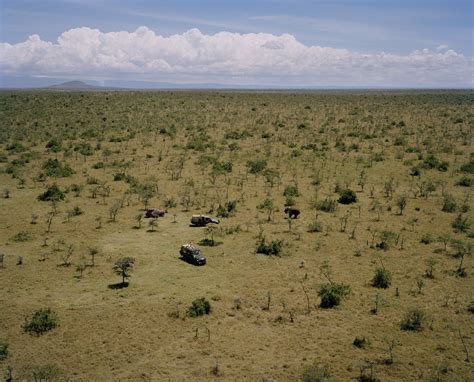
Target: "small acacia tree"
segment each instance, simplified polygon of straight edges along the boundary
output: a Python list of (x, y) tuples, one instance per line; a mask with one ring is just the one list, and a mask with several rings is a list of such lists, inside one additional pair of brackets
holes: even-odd
[(407, 204), (407, 197), (403, 195), (402, 195), (397, 198), (397, 202), (396, 202), (399, 209), (399, 214), (402, 215), (403, 215), (403, 211), (405, 208)]
[(267, 220), (269, 223), (272, 219), (272, 216), (276, 209), (276, 207), (272, 199), (268, 198), (261, 203), (257, 206), (257, 209), (262, 211), (266, 211), (268, 215), (267, 216)]
[(134, 258), (130, 257), (125, 257), (118, 260), (114, 263), (113, 269), (114, 273), (121, 277), (122, 277), (122, 285), (126, 284), (125, 278), (131, 278), (130, 273), (133, 267), (135, 260)]

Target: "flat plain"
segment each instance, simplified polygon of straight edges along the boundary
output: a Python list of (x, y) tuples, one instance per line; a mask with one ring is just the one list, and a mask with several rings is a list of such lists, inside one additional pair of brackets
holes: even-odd
[[(117, 381), (197, 381), (218, 380), (241, 381), (353, 380), (370, 381), (466, 381), (474, 379), (474, 315), (472, 249), (472, 217), (474, 97), (473, 91), (432, 91), (270, 92), (192, 91), (120, 92), (5, 91), (0, 93), (0, 212), (0, 330), (0, 343), (9, 345), (0, 358), (0, 374), (20, 380)], [(47, 307), (56, 313), (58, 326), (38, 336), (23, 330), (34, 311)], [(200, 247), (208, 263), (199, 267), (180, 260), (180, 245), (190, 242)], [(113, 270), (114, 262), (127, 256), (135, 259), (126, 288)], [(322, 305), (322, 287), (345, 286), (341, 300), (332, 309)], [(188, 226), (193, 213), (219, 217), (221, 224), (204, 229)], [(191, 318), (188, 310), (194, 300), (204, 297), (211, 305), (210, 313)], [(167, 208), (165, 217), (144, 219), (144, 208)], [(283, 210), (289, 204), (302, 211), (297, 219), (289, 219)]]

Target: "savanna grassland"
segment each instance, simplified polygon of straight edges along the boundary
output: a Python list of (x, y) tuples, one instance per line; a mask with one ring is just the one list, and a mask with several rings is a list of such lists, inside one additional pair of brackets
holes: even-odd
[[(105, 92), (0, 92), (0, 253), (4, 255), (0, 271), (0, 374), (21, 380), (116, 381), (120, 380), (177, 381), (227, 380), (232, 381), (358, 380), (363, 381), (473, 381), (474, 329), (472, 222), (474, 94), (470, 91), (314, 92), (220, 92), (211, 91)], [(198, 267), (180, 260), (179, 247), (188, 241), (200, 246), (208, 264)], [(220, 217), (221, 223), (213, 228), (190, 228), (190, 216), (197, 213)], [(113, 268), (117, 260), (128, 256), (135, 260), (125, 284)], [(211, 311), (196, 318), (189, 308), (194, 300), (202, 298), (210, 304)], [(168, 214), (155, 220), (142, 217), (145, 207), (167, 208)], [(31, 326), (33, 312), (48, 308), (45, 327)], [(297, 207), (302, 212), (297, 219), (289, 219), (284, 212), (285, 204)]]

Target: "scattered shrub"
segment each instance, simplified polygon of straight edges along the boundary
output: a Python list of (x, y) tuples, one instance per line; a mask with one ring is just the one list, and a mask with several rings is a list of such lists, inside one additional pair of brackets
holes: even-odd
[(423, 330), (424, 324), (426, 320), (426, 314), (421, 308), (415, 308), (408, 311), (401, 322), (401, 329), (408, 331), (419, 331)]
[(345, 190), (341, 190), (339, 194), (340, 196), (338, 200), (339, 203), (344, 204), (351, 204), (357, 202), (357, 197), (355, 192), (349, 189), (343, 189)]
[(474, 314), (474, 299), (470, 301), (467, 307), (467, 311), (473, 314)]
[[(56, 381), (60, 381), (60, 373), (59, 367), (53, 364), (46, 364), (48, 365), (36, 366), (32, 368), (32, 373), (33, 381), (37, 382)], [(66, 377), (65, 380), (69, 380)]]
[(177, 206), (177, 202), (172, 197), (167, 199), (166, 199), (164, 203), (164, 207), (167, 208), (175, 208)]
[(460, 171), (463, 172), (471, 174), (474, 174), (474, 159), (471, 159), (469, 162), (464, 164), (460, 167)]
[(316, 203), (316, 210), (327, 212), (331, 213), (335, 211), (337, 207), (337, 205), (336, 201), (331, 199), (332, 198), (327, 198), (324, 200)]
[(57, 327), (58, 323), (58, 319), (55, 312), (49, 308), (42, 308), (35, 311), (31, 318), (27, 319), (23, 327), (24, 331), (29, 333), (29, 334), (38, 336)]
[(380, 242), (376, 244), (376, 247), (380, 249), (387, 250), (391, 247), (393, 242), (397, 236), (395, 232), (389, 231), (384, 231), (380, 232)]
[(423, 244), (427, 245), (432, 243), (433, 241), (434, 243), (434, 239), (430, 233), (427, 233), (423, 235), (420, 241)]
[(262, 254), (275, 256), (279, 256), (283, 248), (283, 240), (273, 240), (269, 243), (266, 243), (265, 237), (263, 237), (259, 240), (258, 240), (256, 248), (256, 252)]
[(473, 187), (474, 185), (474, 178), (469, 178), (471, 177), (464, 176), (456, 182), (457, 187), (458, 186), (467, 187)]
[(71, 216), (78, 216), (83, 214), (83, 210), (78, 206), (75, 206), (71, 211)]
[(460, 212), (457, 216), (453, 221), (451, 225), (453, 229), (457, 232), (465, 232), (469, 229), (470, 225), (468, 218), (463, 216)]
[(74, 192), (74, 193), (76, 197), (80, 196), (81, 190), (82, 192), (83, 186), (81, 185), (76, 184), (72, 184), (67, 188), (66, 192)]
[(234, 201), (230, 201), (226, 202), (224, 206), (220, 205), (218, 206), (217, 211), (216, 213), (217, 217), (227, 218), (234, 215), (236, 210), (237, 201), (235, 199)]
[(340, 283), (330, 283), (328, 284), (324, 284), (319, 288), (318, 294), (321, 298), (320, 306), (323, 308), (332, 308), (339, 305), (342, 301), (350, 292), (350, 286)]
[(373, 277), (371, 284), (373, 287), (382, 288), (386, 289), (390, 287), (392, 278), (391, 273), (390, 271), (389, 271), (384, 268), (377, 268)]
[(209, 314), (211, 311), (211, 306), (209, 302), (206, 298), (202, 297), (202, 298), (195, 299), (192, 303), (192, 304), (188, 309), (186, 314), (190, 317), (196, 317), (201, 316), (205, 314)]
[(64, 192), (62, 192), (56, 184), (51, 185), (53, 186), (48, 187), (48, 189), (43, 193), (38, 196), (38, 200), (43, 201), (57, 201), (64, 200), (65, 196)]
[(127, 175), (123, 172), (117, 172), (119, 173), (115, 173), (114, 176), (113, 180), (116, 181), (122, 181), (126, 179), (127, 177)]
[(365, 348), (368, 346), (369, 342), (367, 338), (365, 337), (355, 337), (354, 342), (353, 340), (353, 345), (358, 348)]
[(327, 381), (331, 378), (331, 374), (326, 366), (322, 366), (315, 364), (313, 364), (305, 367), (302, 374), (301, 379), (302, 382), (320, 382)]
[(7, 358), (8, 354), (8, 350), (9, 344), (6, 340), (0, 339), (0, 360), (3, 360)]
[(323, 228), (322, 224), (321, 223), (317, 221), (314, 221), (310, 223), (308, 227), (308, 232), (322, 232)]
[(411, 176), (419, 176), (417, 177), (421, 176), (421, 171), (419, 166), (415, 166), (411, 168), (410, 173)]
[(61, 142), (58, 138), (54, 137), (44, 146), (49, 150), (56, 153), (60, 151), (62, 147), (61, 146)]
[(73, 169), (66, 163), (62, 164), (56, 159), (49, 159), (43, 163), (42, 167), (43, 171), (46, 176), (57, 177), (68, 177), (74, 174), (75, 173)]
[(298, 187), (294, 186), (289, 185), (291, 186), (286, 186), (283, 193), (283, 196), (292, 198), (300, 196), (299, 195)]
[(89, 156), (93, 155), (93, 151), (92, 147), (89, 143), (83, 142), (80, 143), (75, 145), (74, 150), (75, 151), (79, 151), (79, 153), (85, 156)]
[(101, 169), (105, 167), (105, 164), (102, 162), (98, 162), (96, 163), (92, 166), (94, 170), (95, 169)]
[(444, 212), (449, 212), (447, 213), (454, 212), (456, 209), (456, 202), (453, 196), (449, 194), (445, 194), (447, 195), (444, 195), (442, 210)]
[(25, 231), (21, 231), (19, 232), (11, 238), (12, 241), (17, 242), (25, 242), (31, 239), (31, 234)]
[(94, 185), (99, 183), (99, 180), (97, 178), (90, 176), (88, 176), (86, 180), (86, 183), (89, 185)]
[(17, 141), (11, 143), (6, 146), (6, 150), (15, 153), (20, 153), (26, 151), (26, 147), (21, 143)]
[(440, 164), (441, 163), (437, 157), (433, 154), (429, 154), (423, 161), (421, 165), (423, 169), (432, 169), (437, 168)]
[(212, 171), (217, 174), (222, 174), (231, 173), (233, 168), (233, 166), (232, 162), (222, 162), (216, 161), (213, 166)]
[(261, 160), (251, 160), (247, 162), (247, 167), (250, 173), (252, 174), (256, 174), (260, 173), (265, 169), (267, 165), (267, 161), (263, 159), (259, 159)]

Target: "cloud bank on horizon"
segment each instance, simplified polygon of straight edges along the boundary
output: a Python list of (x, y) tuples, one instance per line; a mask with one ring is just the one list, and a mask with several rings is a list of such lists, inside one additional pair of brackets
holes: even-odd
[(140, 27), (134, 31), (103, 32), (86, 27), (80, 27), (63, 32), (55, 42), (44, 41), (37, 35), (30, 36), (26, 41), (14, 44), (0, 43), (0, 75), (17, 75), (95, 79), (123, 79), (156, 82), (220, 83), (230, 85), (307, 86), (406, 86), (473, 86), (474, 60), (443, 45), (434, 50), (420, 49), (404, 55), (381, 52), (368, 54), (339, 48), (305, 45), (289, 34), (275, 35), (267, 33), (241, 33), (221, 32), (211, 35), (203, 34), (199, 29), (191, 29), (181, 34), (162, 36), (147, 27)]

